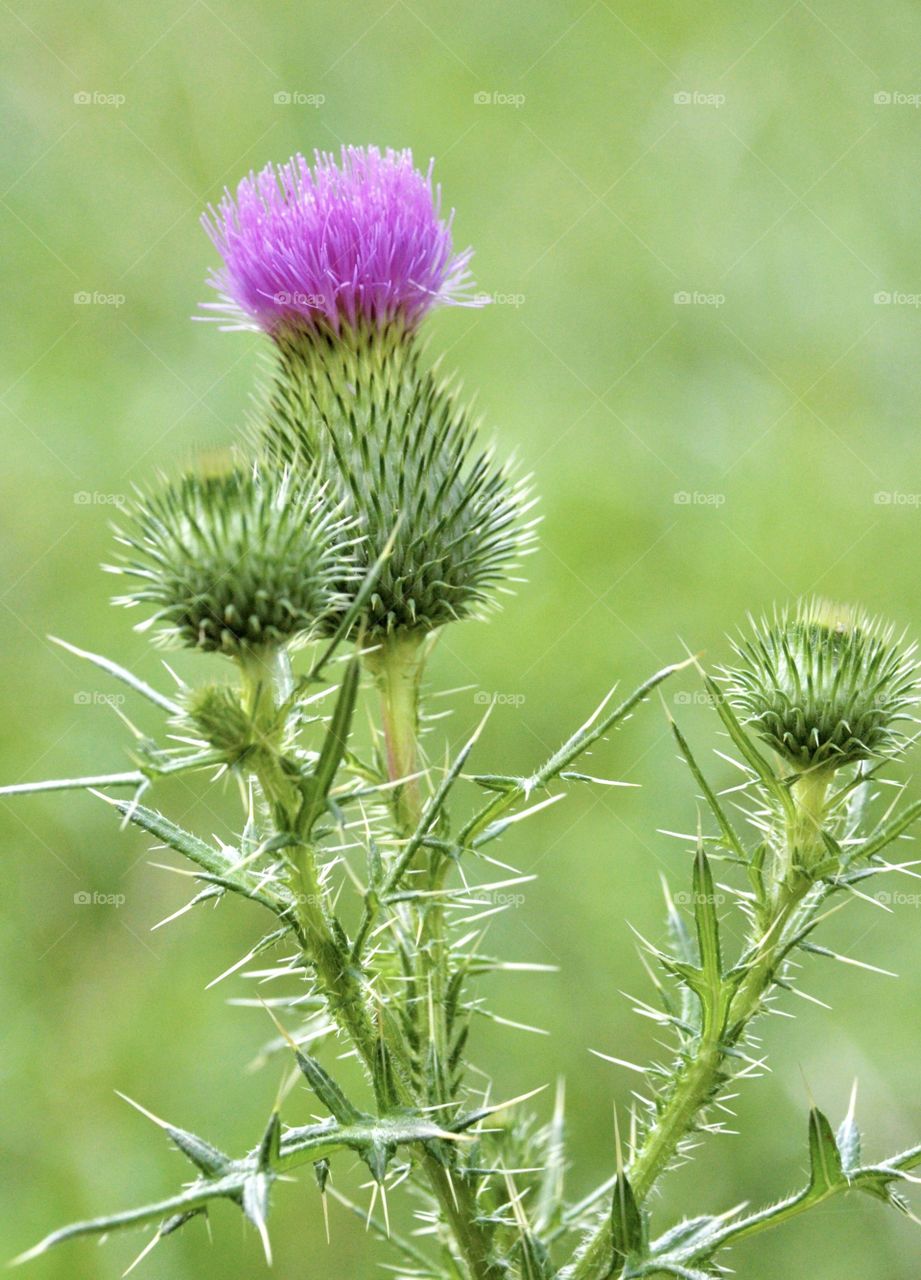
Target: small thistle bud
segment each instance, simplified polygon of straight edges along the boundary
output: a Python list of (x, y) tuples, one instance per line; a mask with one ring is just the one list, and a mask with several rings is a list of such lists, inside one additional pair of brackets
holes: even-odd
[(185, 713), (189, 728), (232, 765), (239, 762), (257, 746), (261, 744), (252, 718), (244, 709), (238, 690), (222, 684), (209, 684), (193, 691), (189, 698)]
[(754, 635), (734, 641), (737, 662), (723, 673), (730, 701), (755, 732), (797, 771), (821, 768), (833, 769), (867, 759), (898, 754), (905, 741), (896, 726), (909, 718), (920, 694), (914, 645), (862, 611), (812, 599), (754, 626)]
[(324, 490), (314, 485), (295, 485), (285, 473), (276, 478), (254, 472), (232, 471), (223, 475), (190, 475), (136, 504), (132, 526), (118, 538), (127, 549), (121, 564), (111, 569), (139, 580), (139, 585), (116, 603), (150, 606), (155, 610), (138, 628), (158, 627), (163, 638), (193, 648), (239, 657), (255, 650), (277, 647), (316, 628), (321, 619), (340, 605), (336, 584), (350, 581), (353, 544), (340, 513), (330, 505)]

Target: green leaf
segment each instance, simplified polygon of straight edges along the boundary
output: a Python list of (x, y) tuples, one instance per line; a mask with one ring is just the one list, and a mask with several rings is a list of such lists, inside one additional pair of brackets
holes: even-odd
[(810, 1195), (822, 1195), (846, 1185), (847, 1180), (844, 1174), (841, 1156), (831, 1127), (826, 1117), (818, 1108), (814, 1107), (810, 1110), (809, 1123), (810, 1184), (809, 1189)]
[(718, 985), (722, 975), (722, 965), (715, 888), (707, 857), (702, 842), (698, 846), (695, 859), (693, 875), (694, 910), (700, 962), (704, 976), (714, 987)]
[(349, 663), (337, 699), (335, 707), (314, 772), (301, 785), (303, 799), (298, 823), (305, 838), (309, 836), (315, 823), (326, 807), (328, 797), (346, 750), (356, 703), (361, 671), (360, 659), (356, 654)]
[(522, 1227), (519, 1231), (517, 1247), (522, 1259), (522, 1275), (525, 1280), (553, 1280), (556, 1275), (556, 1270), (552, 1265), (547, 1250), (540, 1239), (529, 1230)]
[(624, 1263), (635, 1258), (642, 1257), (646, 1246), (646, 1234), (645, 1223), (642, 1212), (637, 1203), (631, 1186), (626, 1174), (620, 1173), (615, 1181), (612, 1200), (611, 1233), (615, 1269), (620, 1270)]
[(316, 1059), (299, 1048), (296, 1052), (296, 1059), (299, 1067), (317, 1098), (329, 1111), (333, 1117), (343, 1125), (349, 1125), (369, 1118), (353, 1105)]
[(348, 608), (343, 614), (332, 637), (312, 667), (307, 680), (313, 682), (319, 680), (325, 667), (341, 644), (348, 638), (369, 602), (382, 569), (392, 554), (398, 532), (403, 521), (403, 516), (399, 515), (389, 536), (374, 564), (370, 566)]
[(24, 783), (13, 784), (0, 787), (0, 796), (22, 795), (76, 789), (92, 789), (111, 786), (141, 786), (148, 781), (146, 775), (139, 771), (107, 774), (65, 779), (55, 779)]
[(222, 851), (215, 848), (171, 821), (161, 814), (144, 806), (103, 796), (106, 801), (130, 822), (185, 856), (224, 886), (266, 906), (277, 914), (286, 914), (294, 904), (289, 892), (279, 887), (271, 889), (265, 885), (265, 875), (257, 875), (239, 866)]
[(170, 1125), (165, 1130), (178, 1149), (203, 1173), (210, 1176), (223, 1176), (231, 1168), (232, 1160), (205, 1140), (190, 1132), (176, 1128)]
[(563, 1080), (559, 1079), (557, 1086), (553, 1115), (543, 1137), (541, 1160), (543, 1171), (539, 1179), (535, 1217), (535, 1228), (542, 1231), (558, 1219), (564, 1208), (564, 1191), (566, 1164), (565, 1129), (565, 1094)]
[(158, 707), (173, 716), (181, 716), (184, 710), (179, 704), (164, 696), (123, 667), (108, 658), (79, 648), (54, 636), (48, 636), (51, 641), (68, 652), (89, 662), (127, 685)]
[(671, 727), (679, 748), (720, 828), (724, 845), (742, 862), (747, 864), (748, 858), (746, 851), (711, 787), (704, 776), (687, 742), (674, 720), (670, 718)]
[(237, 1198), (241, 1191), (239, 1179), (234, 1174), (225, 1178), (195, 1183), (175, 1196), (137, 1208), (72, 1224), (51, 1233), (31, 1249), (14, 1259), (15, 1264), (23, 1263), (39, 1256), (57, 1244), (86, 1235), (105, 1235), (112, 1231), (161, 1221), (177, 1214), (186, 1215), (205, 1207), (213, 1200), (223, 1198)]
[(875, 836), (868, 840), (853, 853), (849, 854), (849, 862), (857, 857), (864, 859), (878, 855), (885, 848), (907, 830), (921, 815), (921, 801), (917, 801), (909, 806), (878, 831)]
[(230, 1171), (233, 1165), (231, 1158), (197, 1135), (173, 1125), (157, 1116), (139, 1103), (119, 1091), (117, 1095), (168, 1135), (179, 1151), (187, 1157), (201, 1172), (209, 1177), (222, 1177)]
[(758, 750), (736, 716), (719, 684), (710, 677), (705, 675), (705, 684), (714, 701), (719, 715), (733, 743), (751, 769), (760, 780), (764, 787), (779, 803), (788, 817), (793, 817), (793, 801), (788, 789), (778, 778), (770, 763)]

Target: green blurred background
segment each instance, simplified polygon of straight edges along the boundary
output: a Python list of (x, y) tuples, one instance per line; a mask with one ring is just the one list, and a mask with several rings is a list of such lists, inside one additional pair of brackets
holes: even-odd
[[(308, 4), (166, 0), (159, 5), (12, 0), (4, 9), (2, 408), (4, 423), (0, 611), (5, 690), (0, 775), (11, 781), (121, 767), (128, 734), (103, 699), (114, 687), (44, 641), (47, 632), (107, 653), (163, 684), (159, 660), (107, 604), (112, 506), (154, 472), (234, 439), (258, 365), (258, 338), (191, 323), (214, 252), (196, 221), (203, 206), (255, 165), (343, 142), (411, 145), (421, 162), (434, 154), (460, 244), (474, 243), (477, 280), (498, 302), (482, 312), (442, 311), (430, 326), (433, 344), (476, 390), (488, 431), (535, 472), (544, 517), (541, 552), (529, 561), (529, 582), (489, 626), (457, 626), (436, 651), (433, 686), (465, 686), (444, 729), (455, 743), (480, 716), (477, 693), (503, 696), (480, 750), (481, 769), (524, 770), (569, 731), (615, 679), (629, 687), (689, 645), (717, 660), (743, 614), (810, 590), (867, 603), (921, 634), (917, 581), (921, 492), (918, 46), (921, 11), (904, 2), (873, 15), (855, 0), (687, 6), (597, 2)], [(0, 1255), (11, 1256), (58, 1223), (171, 1191), (186, 1170), (156, 1132), (114, 1096), (115, 1087), (235, 1152), (255, 1141), (278, 1086), (278, 1069), (247, 1073), (266, 1018), (224, 1003), (246, 984), (203, 987), (248, 948), (261, 921), (230, 903), (150, 934), (150, 926), (183, 902), (184, 883), (150, 867), (149, 841), (125, 834), (92, 797), (60, 796), (3, 803), (2, 1072), (4, 1173)], [(688, 872), (686, 847), (655, 832), (694, 828), (694, 792), (654, 701), (591, 760), (593, 771), (643, 784), (640, 791), (577, 792), (510, 838), (505, 856), (539, 879), (493, 930), (492, 942), (512, 957), (561, 965), (558, 975), (511, 977), (490, 992), (497, 1012), (551, 1029), (546, 1038), (492, 1028), (480, 1033), (479, 1059), (505, 1097), (565, 1075), (571, 1084), (572, 1188), (581, 1193), (612, 1169), (612, 1100), (627, 1106), (634, 1078), (588, 1055), (588, 1047), (640, 1061), (655, 1053), (654, 1032), (618, 993), (648, 991), (626, 922), (659, 937), (661, 873), (680, 887)], [(873, 1155), (921, 1136), (918, 1078), (921, 913), (908, 903), (891, 915), (857, 903), (827, 931), (840, 949), (900, 973), (899, 982), (839, 966), (812, 969), (805, 983), (832, 1011), (795, 1001), (796, 1018), (763, 1025), (773, 1073), (740, 1089), (738, 1135), (706, 1143), (699, 1164), (671, 1178), (659, 1221), (781, 1194), (802, 1178), (808, 1093), (837, 1118), (856, 1074)], [(836, 1205), (737, 1251), (742, 1276), (915, 1280), (917, 1229), (870, 1201)], [(310, 1178), (278, 1191), (274, 1230), (280, 1276), (370, 1276), (381, 1254), (343, 1210), (332, 1205), (334, 1252), (327, 1252)], [(260, 1275), (260, 1246), (231, 1210), (216, 1212), (213, 1246), (199, 1223), (159, 1248), (146, 1273), (160, 1277)], [(116, 1277), (144, 1241), (74, 1244), (33, 1264), (34, 1277)], [(730, 781), (712, 721), (689, 678), (666, 695), (722, 785)], [(160, 794), (173, 815), (207, 834), (226, 819), (179, 785)], [(78, 893), (123, 895), (121, 907), (74, 904)], [(299, 1092), (287, 1112), (305, 1119), (311, 1100)], [(157, 722), (126, 701), (145, 730)]]

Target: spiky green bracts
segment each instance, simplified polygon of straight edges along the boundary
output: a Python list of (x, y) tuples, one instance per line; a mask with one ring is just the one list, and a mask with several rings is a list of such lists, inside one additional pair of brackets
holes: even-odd
[(527, 505), (527, 488), (478, 447), (469, 411), (425, 363), (413, 335), (400, 327), (383, 333), (356, 329), (346, 334), (290, 333), (278, 342), (278, 372), (262, 434), (263, 447), (274, 464), (298, 474), (324, 475), (346, 514), (356, 522), (359, 561), (366, 569), (384, 557), (368, 608), (367, 627), (370, 640), (402, 630), (425, 632), (487, 609), (531, 537), (521, 515)]
[(239, 657), (280, 646), (319, 627), (324, 619), (340, 607), (339, 588), (349, 585), (354, 544), (346, 522), (325, 490), (315, 484), (253, 469), (218, 475), (189, 474), (137, 503), (130, 523), (118, 536), (126, 552), (114, 570), (139, 582), (117, 602), (153, 609), (139, 627), (157, 627), (163, 639), (196, 649)]
[(909, 645), (889, 627), (859, 610), (810, 599), (754, 626), (752, 635), (734, 641), (736, 662), (722, 674), (730, 701), (755, 732), (796, 771), (833, 769), (867, 759), (898, 754), (906, 740), (898, 727), (910, 717), (919, 697), (919, 679), (914, 645)]

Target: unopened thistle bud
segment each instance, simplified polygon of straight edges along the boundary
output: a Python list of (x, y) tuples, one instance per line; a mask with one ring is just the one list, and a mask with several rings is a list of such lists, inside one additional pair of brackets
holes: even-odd
[(755, 732), (796, 771), (838, 767), (873, 758), (897, 755), (905, 740), (897, 726), (911, 718), (920, 693), (914, 645), (862, 611), (813, 599), (753, 626), (753, 635), (734, 640), (736, 662), (722, 674), (730, 701)]
[(477, 446), (473, 421), (454, 393), (425, 366), (414, 343), (400, 345), (381, 363), (358, 347), (337, 342), (285, 357), (262, 431), (263, 448), (274, 464), (299, 474), (312, 467), (325, 477), (361, 536), (358, 552), (363, 570), (374, 564), (389, 545), (368, 609), (368, 635), (372, 638), (402, 629), (427, 631), (488, 609), (521, 555), (526, 553), (534, 534), (523, 516), (529, 505), (529, 487)]
[(341, 606), (336, 586), (351, 579), (353, 543), (341, 514), (331, 505), (323, 488), (295, 483), (286, 474), (279, 477), (235, 470), (223, 475), (190, 474), (137, 504), (131, 525), (118, 536), (126, 551), (114, 571), (136, 578), (139, 584), (116, 602), (154, 609), (138, 629), (156, 626), (164, 640), (203, 650), (239, 657), (258, 650), (275, 648), (316, 629), (327, 615)]

